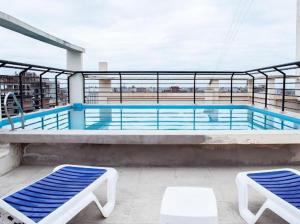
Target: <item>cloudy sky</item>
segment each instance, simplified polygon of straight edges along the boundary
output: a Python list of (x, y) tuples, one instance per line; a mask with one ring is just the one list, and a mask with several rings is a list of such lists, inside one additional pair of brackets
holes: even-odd
[[(76, 0), (0, 0), (0, 10), (54, 35), (85, 48), (86, 52), (84, 56), (84, 69), (97, 69), (97, 61), (108, 61), (110, 70), (216, 70), (245, 69), (295, 61), (296, 9), (296, 0), (151, 0), (92, 0), (86, 1)], [(65, 68), (65, 51), (61, 49), (41, 43), (0, 27), (0, 58), (3, 59)]]

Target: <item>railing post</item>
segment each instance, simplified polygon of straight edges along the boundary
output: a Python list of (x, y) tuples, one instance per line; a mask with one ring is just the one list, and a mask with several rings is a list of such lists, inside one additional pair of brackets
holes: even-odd
[(159, 97), (159, 74), (157, 71), (157, 103), (158, 105), (160, 100)]
[(195, 105), (196, 103), (196, 79), (197, 73), (194, 73), (194, 78), (193, 82), (194, 80), (193, 85), (193, 101)]
[(25, 74), (31, 67), (30, 65), (29, 67), (23, 70), (19, 73), (19, 86), (20, 102), (21, 107), (24, 111), (23, 100), (23, 85), (22, 78), (23, 74)]
[(285, 111), (285, 103), (286, 89), (286, 74), (284, 73), (283, 79), (283, 83), (282, 98), (282, 111)]
[(23, 91), (22, 78), (23, 72), (24, 71), (20, 72), (19, 77), (19, 89), (20, 103), (22, 109), (24, 109), (23, 104)]
[(286, 94), (285, 96), (286, 88), (286, 73), (282, 71), (276, 67), (274, 67), (275, 70), (283, 75), (283, 80), (282, 95), (282, 111), (285, 111), (285, 100)]
[[(0, 119), (2, 119), (2, 95), (0, 92)], [(1, 63), (0, 66), (0, 68), (4, 66), (6, 63)], [(4, 91), (4, 95), (5, 97), (5, 93)]]
[(122, 75), (123, 74), (119, 73), (120, 85), (120, 103), (122, 104), (123, 103), (122, 94)]
[(60, 75), (64, 73), (65, 72), (62, 72), (58, 73), (55, 77), (55, 94), (56, 106), (58, 106), (58, 83), (57, 79)]
[(81, 73), (83, 78), (82, 77), (83, 86), (82, 84), (83, 90), (83, 103), (85, 104), (86, 103), (86, 99), (85, 86), (85, 74), (83, 73)]
[(266, 75), (265, 86), (265, 108), (269, 107), (268, 106), (268, 75)]
[(42, 110), (44, 107), (43, 102), (44, 94), (43, 96), (43, 91), (42, 80), (43, 80), (42, 76), (51, 70), (49, 69), (47, 69), (47, 70), (43, 72), (40, 74), (39, 78), (40, 84), (39, 82), (40, 88), (40, 106)]
[(269, 107), (268, 106), (268, 75), (265, 73), (259, 70), (258, 71), (259, 73), (265, 76), (265, 108)]
[(43, 90), (42, 86), (43, 88), (42, 83), (42, 73), (39, 77), (40, 92), (40, 106), (42, 110), (43, 108)]
[(255, 103), (255, 77), (248, 72), (246, 72), (247, 75), (251, 77), (252, 77), (252, 105), (256, 104)]
[(67, 79), (67, 84), (68, 98), (68, 104), (70, 104), (70, 85), (69, 87), (70, 81), (70, 74)]
[(253, 82), (251, 83), (253, 83), (252, 94), (252, 105), (256, 104), (255, 103), (255, 78), (253, 75), (252, 78)]
[(233, 77), (235, 74), (234, 72), (231, 76), (231, 81), (230, 94), (230, 102), (232, 105), (233, 101)]
[(56, 101), (55, 105), (58, 106), (58, 95), (57, 82), (57, 74), (55, 77), (55, 103)]

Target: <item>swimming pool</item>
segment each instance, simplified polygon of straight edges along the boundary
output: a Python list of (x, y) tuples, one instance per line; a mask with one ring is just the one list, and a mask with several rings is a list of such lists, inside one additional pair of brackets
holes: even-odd
[[(91, 105), (76, 104), (67, 106), (29, 114), (25, 115), (25, 129), (32, 130), (97, 130), (101, 131), (110, 130), (287, 130), (300, 129), (300, 119), (246, 105), (208, 105), (204, 106), (198, 105)], [(1, 129), (11, 129), (7, 119), (1, 120)], [(17, 129), (21, 129), (20, 119), (16, 117), (13, 120)]]

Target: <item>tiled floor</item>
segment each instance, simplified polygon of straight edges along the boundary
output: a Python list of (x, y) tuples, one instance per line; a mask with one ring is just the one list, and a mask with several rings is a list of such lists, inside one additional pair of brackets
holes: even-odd
[[(168, 168), (147, 167), (139, 168), (129, 168), (122, 167), (118, 168), (119, 174), (117, 204), (114, 211), (109, 218), (105, 219), (101, 217), (94, 205), (91, 205), (74, 218), (70, 223), (77, 224), (155, 224), (159, 223), (159, 213), (161, 200), (166, 186), (197, 186), (212, 187), (215, 192), (218, 204), (219, 220), (219, 224), (241, 224), (245, 223), (240, 217), (238, 212), (237, 195), (235, 184), (235, 177), (238, 172), (246, 170), (253, 170), (264, 169), (260, 167), (202, 167), (188, 168), (184, 167)], [(2, 196), (31, 182), (49, 173), (52, 167), (22, 166), (0, 178), (0, 195)], [(268, 211), (259, 222), (265, 224), (282, 224), (287, 223)], [(253, 193), (253, 200), (251, 200), (251, 206), (254, 210), (258, 208), (260, 204), (263, 200)], [(293, 168), (300, 169), (300, 167), (294, 167)]]

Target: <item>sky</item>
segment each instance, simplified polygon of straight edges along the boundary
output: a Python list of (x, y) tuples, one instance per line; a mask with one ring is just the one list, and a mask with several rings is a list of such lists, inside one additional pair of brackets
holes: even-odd
[[(295, 61), (296, 47), (296, 0), (162, 0), (92, 0), (86, 1), (76, 0), (0, 0), (0, 10), (23, 21), (74, 44), (84, 47), (87, 51), (84, 55), (84, 70), (97, 70), (99, 60), (108, 62), (109, 70), (243, 70)], [(66, 55), (65, 50), (42, 43), (0, 27), (0, 59), (64, 68), (66, 64)]]

